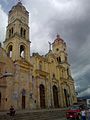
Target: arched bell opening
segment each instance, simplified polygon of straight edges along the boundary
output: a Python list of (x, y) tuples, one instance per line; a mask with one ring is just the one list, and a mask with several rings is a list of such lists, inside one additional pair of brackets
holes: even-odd
[(21, 58), (25, 58), (25, 49), (24, 45), (21, 45), (20, 48), (20, 56)]
[(8, 48), (7, 56), (8, 55), (11, 59), (12, 55), (12, 50), (13, 48), (11, 44)]

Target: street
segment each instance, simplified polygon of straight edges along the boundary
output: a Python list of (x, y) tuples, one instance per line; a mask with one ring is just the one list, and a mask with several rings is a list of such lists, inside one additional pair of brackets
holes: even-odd
[(57, 119), (53, 119), (56, 120), (68, 120), (65, 118), (59, 118)]

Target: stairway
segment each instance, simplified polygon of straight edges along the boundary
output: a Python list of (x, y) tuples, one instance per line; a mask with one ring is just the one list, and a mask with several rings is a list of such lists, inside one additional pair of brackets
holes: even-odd
[(0, 120), (52, 120), (60, 118), (65, 117), (65, 110), (57, 109), (51, 109), (49, 110), (43, 110), (29, 111), (23, 111), (17, 112), (15, 116), (13, 117), (6, 114), (0, 114)]

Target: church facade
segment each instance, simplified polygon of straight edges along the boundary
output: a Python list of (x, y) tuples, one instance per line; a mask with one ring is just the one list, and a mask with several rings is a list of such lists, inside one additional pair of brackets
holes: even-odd
[[(67, 46), (63, 39), (58, 35), (56, 37), (52, 44), (50, 42), (50, 48), (47, 54), (42, 56), (38, 53), (33, 53), (31, 57), (30, 54), (30, 50), (29, 29), (29, 13), (26, 9), (22, 4), (23, 3), (19, 2), (14, 6), (13, 6), (8, 15), (8, 25), (6, 29), (6, 38), (4, 42), (3, 41), (4, 45), (3, 48), (0, 44), (0, 110), (8, 110), (12, 104), (16, 109), (20, 110), (23, 109), (37, 109), (52, 108), (56, 108), (67, 107), (77, 102), (75, 91), (74, 82), (73, 78), (71, 77), (71, 73), (70, 66), (68, 62)], [(52, 50), (51, 48), (52, 45)]]

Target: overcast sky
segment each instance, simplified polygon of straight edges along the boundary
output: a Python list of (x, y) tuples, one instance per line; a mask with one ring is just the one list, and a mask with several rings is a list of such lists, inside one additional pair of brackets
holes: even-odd
[[(48, 51), (48, 46), (49, 48), (48, 41), (53, 42), (56, 37), (57, 32), (64, 40), (67, 44), (69, 56), (69, 63), (71, 64), (72, 76), (74, 78), (75, 82), (76, 89), (78, 90), (79, 94), (79, 96), (90, 95), (90, 48), (90, 0), (22, 0), (23, 5), (24, 5), (29, 12), (30, 14), (29, 27), (30, 25), (30, 34), (31, 48), (31, 52), (38, 52), (41, 54), (46, 54)], [(5, 32), (7, 24), (7, 20), (8, 12), (11, 8), (12, 6), (16, 4), (18, 0), (0, 0), (0, 41), (4, 41), (5, 37)]]

